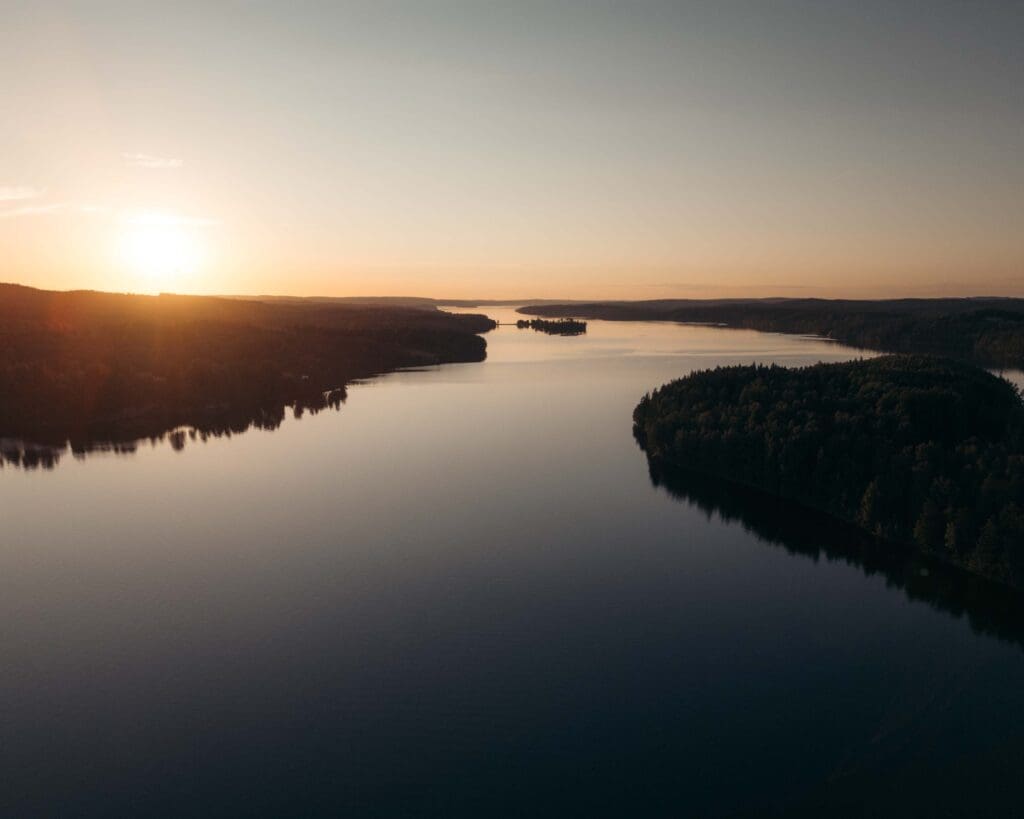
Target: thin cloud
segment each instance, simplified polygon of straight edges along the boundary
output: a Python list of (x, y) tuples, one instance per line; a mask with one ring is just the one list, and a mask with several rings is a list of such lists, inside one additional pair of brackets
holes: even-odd
[(88, 214), (103, 214), (111, 212), (109, 207), (98, 205), (67, 202), (52, 203), (33, 205), (26, 205), (0, 210), (0, 220), (5, 220), (22, 217), (43, 216), (67, 212), (76, 212)]
[(121, 223), (129, 226), (195, 228), (209, 228), (220, 224), (219, 220), (159, 211), (140, 211), (116, 210), (106, 205), (84, 202), (74, 202), (65, 201), (41, 204), (25, 204), (0, 210), (0, 221), (21, 217), (42, 216), (66, 213), (106, 216), (114, 217)]
[(145, 153), (123, 153), (122, 155), (127, 164), (136, 167), (154, 169), (176, 169), (182, 167), (185, 162), (179, 158), (166, 157)]
[(41, 189), (27, 186), (0, 186), (0, 202), (16, 201), (35, 198), (40, 196), (45, 192)]
[(121, 213), (121, 220), (128, 225), (154, 227), (190, 227), (203, 228), (218, 225), (219, 221), (206, 218), (181, 215), (173, 213), (149, 211), (143, 212), (136, 212)]
[(9, 219), (26, 216), (46, 215), (56, 213), (67, 210), (70, 207), (68, 203), (52, 203), (44, 205), (28, 205), (0, 211), (0, 219)]

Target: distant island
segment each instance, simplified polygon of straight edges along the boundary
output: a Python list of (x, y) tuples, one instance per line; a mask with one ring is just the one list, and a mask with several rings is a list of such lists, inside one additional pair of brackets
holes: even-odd
[(610, 320), (649, 320), (707, 324), (755, 330), (826, 337), (856, 347), (888, 352), (933, 354), (969, 360), (985, 366), (1024, 368), (1024, 298), (962, 298), (952, 299), (845, 300), (795, 299), (658, 300), (629, 302), (605, 302), (526, 305), (518, 310), (523, 314), (547, 317), (569, 316)]
[(517, 320), (516, 325), (518, 329), (531, 329), (548, 334), (555, 335), (571, 336), (585, 334), (587, 327), (586, 322), (576, 320), (569, 318), (554, 320), (535, 319), (531, 320)]
[(19, 439), (41, 444), (65, 445), (81, 450), (162, 435), (181, 426), (194, 427), (203, 435), (240, 431), (250, 426), (276, 427), (289, 407), (297, 414), (338, 405), (348, 382), (404, 368), (484, 360), (487, 346), (480, 334), (496, 326), (487, 316), (445, 313), (430, 305), (423, 307), (289, 300), (273, 301), (168, 295), (146, 296), (83, 291), (56, 292), (0, 283), (0, 439), (7, 439), (0, 455), (8, 460), (38, 457), (39, 450), (11, 443)]
[(1014, 587), (1024, 587), (1024, 403), (1013, 385), (982, 370), (955, 361), (919, 356), (887, 356), (875, 359), (791, 369), (778, 366), (738, 366), (698, 372), (664, 386), (642, 399), (634, 412), (634, 434), (652, 462), (732, 481), (797, 503), (864, 530), (884, 543), (914, 547), (940, 560)]

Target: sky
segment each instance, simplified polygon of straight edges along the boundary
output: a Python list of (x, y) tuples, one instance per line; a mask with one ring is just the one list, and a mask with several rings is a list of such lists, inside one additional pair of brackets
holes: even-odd
[(1024, 2), (832, 2), (558, 2), (256, 2), (0, 2), (0, 280), (56, 289), (291, 295), (413, 295), (460, 298), (668, 298), (672, 297), (1024, 295)]

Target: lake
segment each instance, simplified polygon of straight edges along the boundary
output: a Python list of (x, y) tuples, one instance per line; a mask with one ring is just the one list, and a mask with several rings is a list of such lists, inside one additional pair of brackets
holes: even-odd
[[(697, 368), (754, 361), (798, 365), (862, 355), (826, 341), (705, 327), (591, 321), (584, 337), (554, 337), (505, 325), (488, 335), (488, 361), (391, 375), (350, 387), (343, 408), (232, 437), (141, 446), (134, 454), (65, 455), (53, 470), (0, 469), (0, 810), (6, 815), (637, 816), (815, 814), (983, 815), (1019, 805), (1024, 729), (1024, 636), (1016, 597), (917, 560), (880, 558), (845, 544), (849, 536), (782, 504), (719, 500), (714, 487), (682, 488), (653, 476), (631, 433), (631, 411), (643, 393)], [(483, 309), (494, 318), (515, 321), (512, 309)]]

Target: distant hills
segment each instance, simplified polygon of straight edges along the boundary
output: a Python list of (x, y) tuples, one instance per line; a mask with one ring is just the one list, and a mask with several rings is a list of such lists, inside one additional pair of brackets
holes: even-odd
[[(84, 291), (56, 292), (0, 283), (0, 439), (21, 439), (88, 449), (98, 441), (122, 441), (158, 435), (185, 424), (209, 435), (279, 424), (288, 406), (298, 413), (338, 404), (347, 382), (401, 368), (484, 359), (486, 344), (479, 334), (496, 326), (483, 315), (458, 315), (433, 309), (299, 300), (270, 301), (175, 295), (147, 296)], [(8, 443), (1, 454), (8, 460), (24, 457), (24, 451)]]
[(485, 307), (560, 304), (572, 303), (565, 300), (521, 299), (441, 299), (405, 296), (363, 296), (341, 297), (313, 296), (306, 297), (291, 296), (258, 295), (260, 296), (224, 296), (224, 298), (240, 300), (253, 300), (271, 303), (290, 303), (323, 304), (406, 307), (425, 309), (438, 309), (444, 307)]
[(987, 297), (983, 298), (868, 300), (788, 299), (658, 300), (629, 302), (619, 301), (528, 305), (518, 311), (528, 315), (615, 320), (666, 321), (709, 324), (771, 332), (813, 335), (834, 339), (848, 345), (879, 351), (935, 354), (970, 360), (986, 366), (1024, 368), (1024, 299)]

